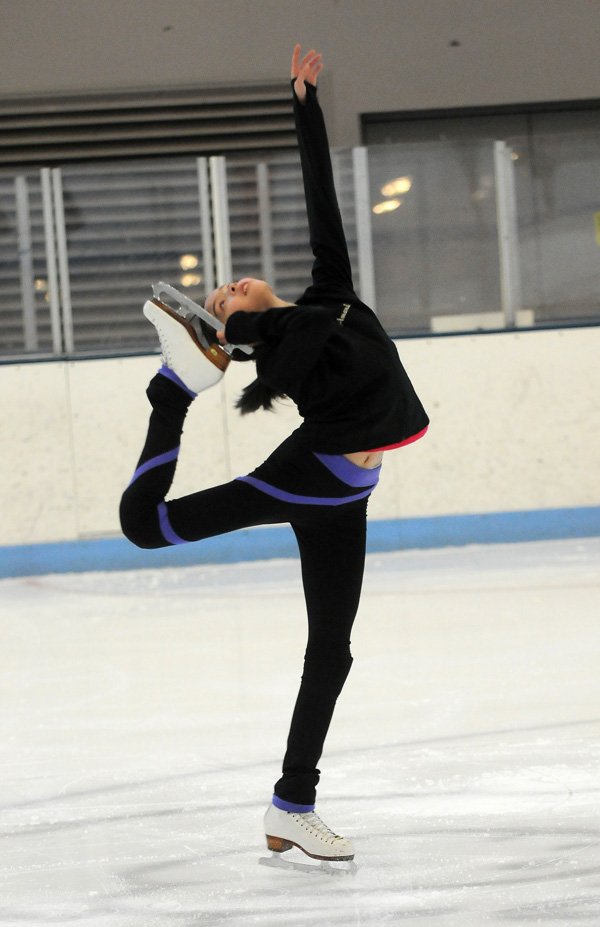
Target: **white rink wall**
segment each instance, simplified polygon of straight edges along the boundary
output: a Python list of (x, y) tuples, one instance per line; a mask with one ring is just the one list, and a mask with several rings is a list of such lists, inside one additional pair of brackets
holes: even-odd
[[(597, 506), (600, 465), (600, 327), (402, 340), (397, 347), (432, 420), (428, 436), (418, 443), (385, 456), (381, 482), (370, 503), (370, 518), (383, 519)], [(2, 455), (0, 546), (119, 535), (117, 511), (120, 495), (132, 473), (144, 439), (149, 407), (143, 390), (158, 366), (157, 355), (133, 358), (11, 364), (0, 366)], [(300, 422), (291, 403), (282, 404), (277, 414), (261, 413), (242, 419), (233, 407), (234, 398), (253, 375), (253, 366), (232, 364), (221, 386), (198, 397), (188, 416), (173, 495), (181, 495), (250, 471)]]

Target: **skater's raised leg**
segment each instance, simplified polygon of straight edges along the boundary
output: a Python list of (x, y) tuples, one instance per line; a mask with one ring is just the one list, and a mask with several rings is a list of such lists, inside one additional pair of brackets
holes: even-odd
[(156, 548), (175, 543), (173, 533), (168, 524), (164, 500), (171, 486), (175, 472), (185, 418), (194, 396), (183, 383), (177, 384), (169, 368), (163, 367), (150, 382), (146, 393), (152, 407), (146, 440), (133, 476), (122, 498), (120, 508), (120, 521), (125, 537), (141, 548)]
[(164, 304), (153, 300), (146, 303), (143, 311), (157, 329), (165, 363), (149, 384), (147, 395), (152, 407), (146, 441), (133, 476), (121, 499), (120, 512), (121, 527), (126, 537), (141, 548), (157, 548), (193, 541), (253, 525), (284, 522), (290, 518), (283, 504), (237, 480), (172, 501), (164, 501), (174, 478), (184, 423), (189, 407), (197, 393), (220, 380), (230, 360), (216, 344), (208, 346), (189, 321)]
[(148, 387), (147, 393), (152, 409), (146, 441), (132, 479), (121, 500), (120, 515), (123, 532), (136, 546), (154, 548), (177, 542), (169, 523), (163, 500), (171, 485), (175, 471), (184, 421), (189, 407), (197, 393), (219, 381), (230, 361), (217, 345), (209, 345), (195, 329), (187, 314), (182, 315), (158, 300), (150, 300), (144, 306), (144, 313), (156, 328), (163, 356), (163, 365)]

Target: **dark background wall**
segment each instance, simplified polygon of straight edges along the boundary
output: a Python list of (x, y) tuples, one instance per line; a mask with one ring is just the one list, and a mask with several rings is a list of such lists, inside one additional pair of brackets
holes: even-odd
[(291, 46), (296, 40), (323, 50), (327, 66), (322, 88), (333, 145), (352, 145), (360, 141), (360, 113), (557, 100), (600, 98), (600, 67), (597, 44), (600, 27), (600, 2), (593, 0), (36, 0), (0, 0), (0, 98), (63, 92), (207, 85), (287, 79)]

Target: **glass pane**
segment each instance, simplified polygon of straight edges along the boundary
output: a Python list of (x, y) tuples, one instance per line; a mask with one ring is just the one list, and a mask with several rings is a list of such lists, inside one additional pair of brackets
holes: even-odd
[(387, 330), (393, 333), (475, 329), (502, 325), (496, 216), (493, 142), (465, 142), (378, 146), (368, 149), (372, 210), (372, 230), (378, 314)]
[(62, 177), (75, 347), (76, 351), (118, 350), (156, 347), (155, 331), (142, 316), (142, 305), (151, 295), (151, 284), (159, 280), (170, 283), (197, 300), (204, 292), (204, 264), (201, 231), (196, 159), (168, 159), (64, 167)]
[(585, 132), (580, 134), (566, 133), (513, 138), (508, 140), (514, 152), (515, 177), (523, 306), (533, 310), (535, 322), (543, 324), (597, 320), (600, 314), (600, 133)]
[(270, 217), (272, 228), (273, 256), (273, 274), (275, 282), (275, 291), (284, 299), (294, 300), (300, 297), (311, 281), (311, 270), (313, 258), (309, 242), (309, 233), (299, 155), (295, 151), (271, 158), (268, 165), (271, 210)]
[[(263, 267), (259, 228), (259, 215), (257, 173), (257, 161), (253, 159), (226, 159), (226, 176), (230, 231), (230, 240), (233, 281), (246, 276), (260, 278), (267, 277)], [(231, 281), (217, 280), (217, 286)]]
[[(47, 290), (47, 277), (41, 183), (39, 171), (20, 174), (6, 173), (0, 174), (0, 354), (4, 356), (27, 353), (49, 353), (52, 348), (49, 305)], [(20, 185), (22, 212), (20, 232), (17, 204), (17, 190)]]
[[(279, 297), (293, 301), (300, 296), (311, 281), (312, 254), (310, 246), (303, 185), (299, 157), (296, 152), (273, 154), (264, 160), (227, 159), (227, 181), (231, 239), (233, 277), (258, 276), (268, 280)], [(333, 154), (333, 169), (349, 250), (355, 272), (355, 286), (359, 285), (356, 253), (352, 159), (352, 151), (341, 151)]]
[(524, 113), (496, 113), (476, 114), (468, 110), (459, 115), (454, 114), (428, 117), (422, 115), (411, 118), (406, 112), (396, 119), (385, 114), (373, 114), (363, 117), (363, 140), (369, 147), (384, 144), (412, 144), (426, 142), (446, 142), (459, 143), (499, 139), (526, 134), (528, 115)]
[(353, 154), (352, 149), (345, 149), (332, 152), (332, 160), (335, 184), (351, 263), (354, 287), (357, 295), (361, 296), (361, 284), (359, 268), (357, 233)]

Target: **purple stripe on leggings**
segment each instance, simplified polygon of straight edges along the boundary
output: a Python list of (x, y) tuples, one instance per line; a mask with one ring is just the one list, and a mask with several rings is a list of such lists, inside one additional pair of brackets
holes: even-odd
[(159, 525), (164, 538), (172, 545), (182, 544), (189, 543), (178, 536), (174, 531), (169, 522), (166, 503), (163, 501), (158, 505)]
[(168, 463), (178, 458), (180, 446), (173, 449), (148, 460), (139, 466), (134, 473), (129, 485), (130, 485), (142, 475), (148, 471), (163, 464)]
[(279, 809), (287, 812), (304, 813), (314, 812), (315, 808), (315, 804), (307, 805), (299, 804), (287, 801), (280, 798), (276, 795), (273, 795), (272, 801), (273, 805)]
[(329, 497), (307, 496), (291, 493), (277, 488), (261, 480), (251, 476), (243, 476), (236, 479), (243, 481), (253, 486), (257, 489), (281, 501), (299, 504), (307, 504), (329, 506), (334, 506), (341, 505), (364, 498), (372, 493), (371, 487), (360, 493), (342, 497)]
[(368, 486), (375, 486), (379, 479), (381, 468), (381, 463), (378, 467), (372, 468), (364, 468), (352, 462), (342, 455), (332, 455), (313, 452), (315, 457), (340, 480), (348, 485), (355, 487)]
[(189, 396), (196, 399), (197, 393), (188, 388), (185, 384), (172, 369), (163, 364), (159, 370), (158, 373), (174, 382), (179, 387)]

